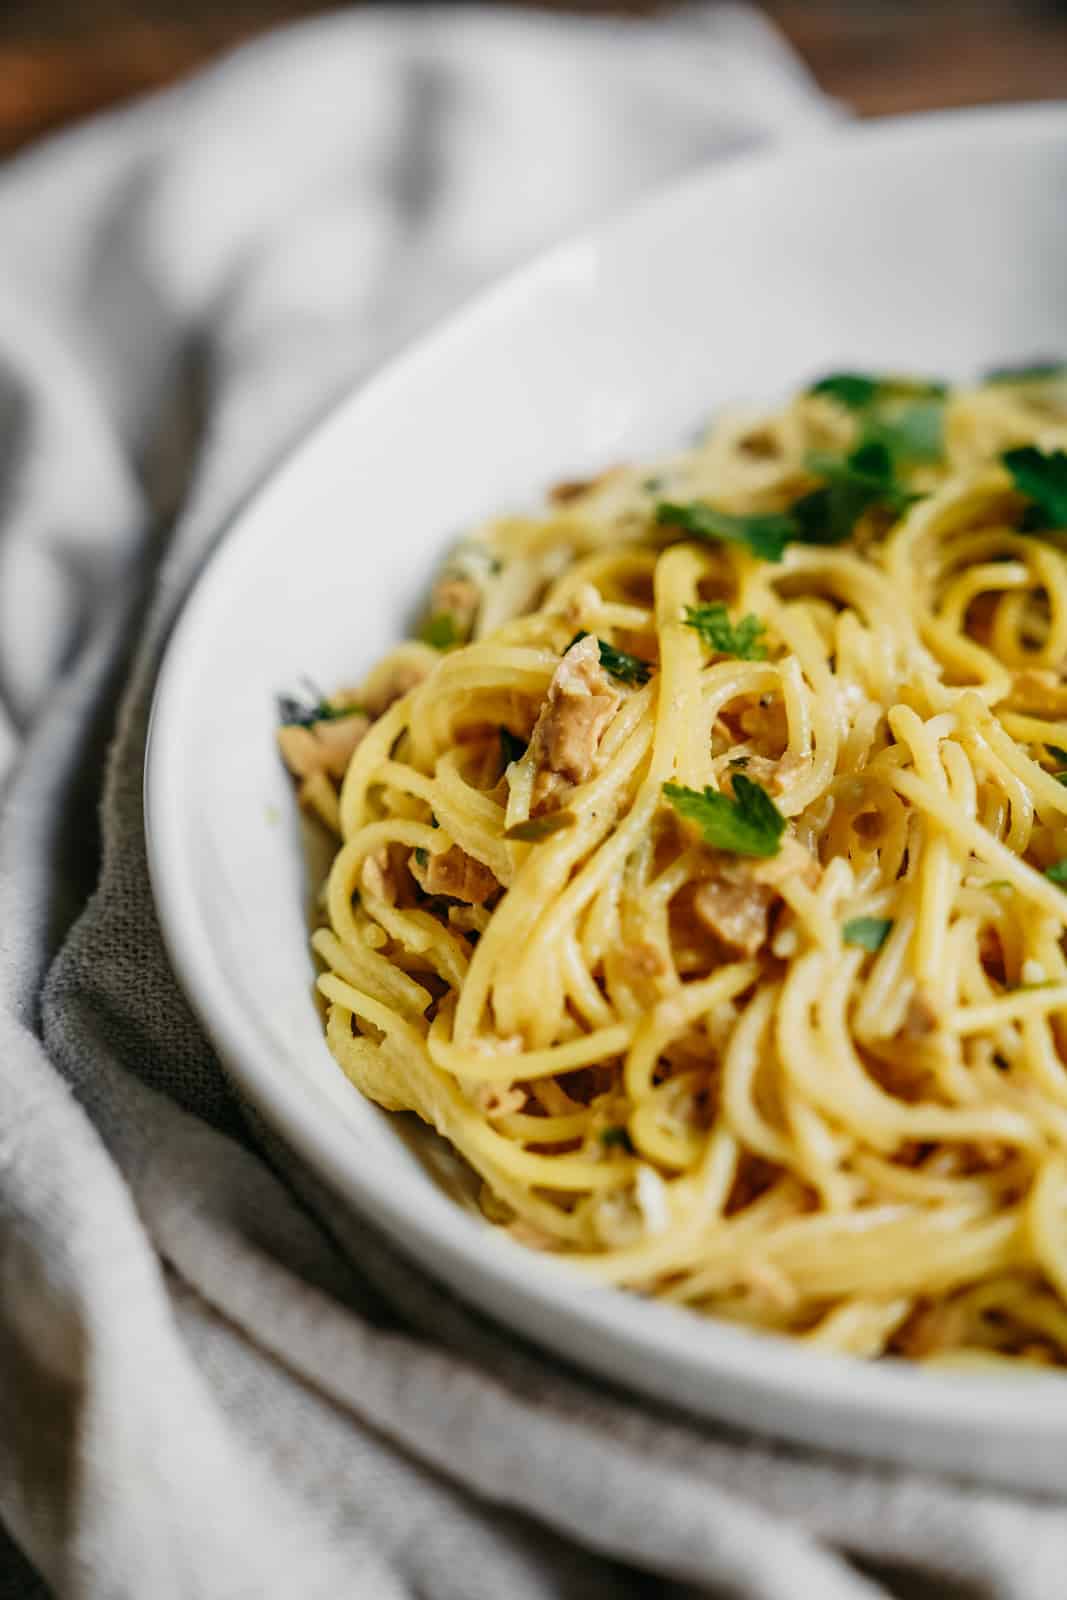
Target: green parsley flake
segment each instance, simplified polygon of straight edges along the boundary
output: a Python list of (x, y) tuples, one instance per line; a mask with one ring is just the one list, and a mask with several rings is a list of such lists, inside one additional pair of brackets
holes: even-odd
[[(620, 650), (598, 637), (597, 641), (600, 663), (607, 672), (618, 680), (631, 685), (642, 685), (649, 681), (653, 668), (650, 663), (625, 651)], [(570, 650), (576, 643), (589, 636), (587, 632), (581, 630), (569, 643), (565, 650)]]
[(610, 1126), (602, 1129), (599, 1136), (602, 1146), (606, 1148), (618, 1147), (632, 1154), (634, 1149), (630, 1135), (625, 1126)]
[(873, 403), (879, 392), (881, 379), (864, 374), (843, 372), (828, 375), (814, 383), (807, 391), (809, 395), (833, 399), (849, 410), (862, 410)]
[(302, 701), (294, 696), (280, 694), (277, 699), (279, 722), (284, 726), (295, 726), (311, 727), (317, 723), (344, 719), (354, 715), (366, 715), (364, 708), (357, 704), (335, 704), (321, 698), (316, 701)]
[(764, 660), (767, 654), (766, 646), (758, 640), (765, 631), (764, 624), (753, 614), (749, 613), (736, 624), (731, 623), (726, 605), (722, 601), (686, 607), (685, 625), (695, 630), (709, 647), (721, 654), (744, 660)]
[(735, 515), (720, 511), (702, 502), (679, 503), (661, 502), (656, 506), (655, 517), (658, 524), (678, 527), (696, 537), (710, 541), (724, 541), (745, 545), (757, 559), (779, 563), (788, 544), (800, 536), (795, 519), (789, 512), (747, 516)]
[(1027, 520), (1030, 527), (1038, 526), (1051, 530), (1067, 528), (1067, 453), (1060, 451), (1043, 452), (1034, 446), (1024, 446), (1004, 453), (1000, 459), (1011, 475), (1016, 489), (1032, 502), (1032, 511)]
[(656, 508), (656, 522), (678, 527), (702, 539), (730, 541), (746, 545), (757, 558), (774, 562), (780, 561), (789, 542), (833, 546), (850, 538), (860, 517), (873, 506), (884, 505), (893, 515), (900, 515), (917, 498), (897, 479), (892, 450), (884, 437), (869, 437), (844, 458), (821, 452), (813, 453), (805, 463), (813, 476), (823, 479), (823, 485), (799, 499), (785, 512), (747, 517), (727, 514), (698, 501), (683, 505), (662, 501)]
[(463, 641), (453, 616), (445, 611), (430, 616), (424, 624), (419, 635), (420, 641), (439, 651), (446, 651)]
[(419, 867), (424, 869), (428, 866), (429, 860), (429, 853), (424, 847), (416, 847), (413, 852), (415, 860)]
[(1053, 882), (1061, 886), (1067, 886), (1067, 857), (1053, 864), (1045, 869), (1044, 875)]
[(829, 398), (856, 415), (861, 424), (860, 447), (871, 444), (884, 445), (896, 469), (940, 460), (944, 450), (943, 427), (948, 388), (940, 382), (845, 372), (828, 376), (811, 387), (808, 393)]
[(778, 853), (786, 821), (766, 791), (757, 783), (737, 772), (732, 781), (734, 799), (707, 787), (702, 792), (684, 786), (664, 784), (663, 793), (680, 816), (696, 824), (700, 829), (706, 843), (720, 850), (749, 857), (770, 857)]
[(1014, 366), (1007, 366), (993, 369), (985, 374), (983, 382), (996, 385), (1008, 385), (1050, 382), (1067, 378), (1067, 364), (1051, 361), (1037, 361)]
[(872, 953), (879, 951), (893, 927), (893, 919), (860, 916), (847, 921), (843, 926), (842, 935), (845, 944), (860, 947)]

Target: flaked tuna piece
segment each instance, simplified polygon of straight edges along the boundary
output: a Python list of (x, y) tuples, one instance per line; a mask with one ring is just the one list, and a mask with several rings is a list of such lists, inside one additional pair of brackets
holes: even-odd
[(697, 888), (692, 902), (697, 919), (728, 948), (746, 956), (754, 956), (766, 943), (769, 936), (771, 910), (780, 899), (780, 886), (790, 877), (797, 876), (813, 887), (820, 874), (819, 863), (795, 839), (785, 838), (776, 856), (760, 859), (719, 856), (714, 873)]
[(594, 774), (598, 746), (623, 697), (601, 665), (597, 638), (587, 635), (573, 644), (564, 655), (553, 676), (530, 741), (539, 765), (533, 788), (531, 810), (535, 813), (549, 809), (576, 785), (586, 782)]
[(427, 855), (424, 865), (414, 853), (409, 859), (409, 869), (416, 881), (427, 894), (448, 897), (472, 905), (482, 905), (499, 890), (500, 884), (491, 870), (456, 844), (446, 851)]
[(349, 714), (332, 716), (306, 725), (297, 723), (283, 725), (277, 732), (278, 745), (287, 767), (295, 777), (306, 779), (319, 772), (338, 780), (343, 778), (350, 758), (371, 725), (370, 718), (360, 709)]

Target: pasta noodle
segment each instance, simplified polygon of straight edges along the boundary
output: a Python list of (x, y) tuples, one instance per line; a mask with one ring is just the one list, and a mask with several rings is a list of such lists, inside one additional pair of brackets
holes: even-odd
[(559, 485), (541, 514), (497, 519), (460, 545), (439, 577), (422, 639), (403, 644), (360, 686), (302, 713), (289, 702), (280, 739), (307, 805), (339, 838), (314, 940), (331, 1052), (356, 1087), (386, 1109), (413, 1111), (451, 1143), (480, 1180), (483, 1214), (528, 1247), (565, 1255), (584, 1276), (838, 1352), (992, 1365), (1067, 1362), (1067, 531), (1067, 373), (1040, 367), (961, 388), (837, 373), (770, 413), (730, 412), (697, 447), (648, 467), (621, 466), (588, 483)]

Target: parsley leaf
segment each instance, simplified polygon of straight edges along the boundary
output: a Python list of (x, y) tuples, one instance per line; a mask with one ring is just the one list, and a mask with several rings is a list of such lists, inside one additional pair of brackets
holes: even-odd
[(424, 847), (416, 847), (413, 852), (414, 858), (419, 867), (424, 869), (428, 866), (429, 860), (429, 853)]
[(840, 372), (824, 378), (810, 388), (808, 394), (828, 396), (859, 417), (862, 423), (860, 445), (877, 443), (885, 446), (894, 466), (904, 466), (937, 461), (943, 453), (944, 402), (949, 391), (941, 382)]
[[(652, 667), (650, 663), (625, 651), (620, 650), (598, 637), (597, 641), (600, 663), (609, 674), (622, 682), (632, 685), (642, 685), (648, 682), (652, 672)], [(585, 631), (581, 631), (568, 643), (567, 650), (582, 639), (589, 636)]]
[(826, 480), (824, 485), (795, 503), (793, 510), (803, 542), (814, 544), (838, 544), (849, 538), (861, 516), (871, 507), (881, 504), (898, 516), (915, 498), (902, 488), (895, 477), (891, 455), (884, 442), (873, 440), (862, 444), (843, 459), (820, 451), (809, 455), (806, 465), (813, 474)]
[(798, 536), (795, 520), (788, 512), (741, 516), (720, 511), (702, 502), (678, 503), (661, 501), (655, 509), (656, 522), (661, 525), (672, 525), (705, 540), (722, 540), (747, 545), (753, 555), (764, 561), (780, 562), (787, 544)]
[(759, 640), (765, 629), (764, 624), (753, 614), (749, 613), (735, 625), (731, 623), (726, 605), (722, 602), (714, 602), (686, 607), (685, 625), (695, 630), (712, 649), (722, 654), (745, 660), (764, 660), (768, 650)]
[(1017, 490), (1032, 501), (1034, 511), (1040, 522), (1049, 529), (1067, 528), (1067, 453), (1058, 450), (1046, 453), (1033, 446), (1025, 446), (1005, 452), (1000, 459), (1010, 473)]
[(1044, 874), (1048, 879), (1061, 886), (1067, 886), (1067, 857), (1053, 864), (1044, 870)]
[(461, 642), (461, 636), (452, 615), (446, 612), (442, 612), (429, 616), (420, 631), (419, 637), (422, 642), (439, 651), (446, 651)]
[(628, 1129), (624, 1126), (609, 1126), (602, 1129), (599, 1136), (601, 1144), (604, 1148), (618, 1147), (632, 1154), (634, 1149)]
[(703, 792), (679, 785), (664, 784), (663, 793), (680, 816), (697, 824), (701, 829), (705, 842), (719, 849), (744, 856), (769, 857), (778, 853), (785, 820), (766, 791), (757, 783), (738, 773), (733, 777), (733, 799), (706, 786)]
[(508, 728), (501, 726), (499, 730), (500, 752), (502, 765), (505, 769), (514, 762), (520, 761), (525, 754), (528, 747), (527, 741), (513, 734)]
[(940, 400), (921, 400), (906, 405), (895, 407), (883, 416), (872, 419), (864, 429), (865, 442), (879, 442), (885, 445), (894, 463), (899, 466), (937, 462), (944, 452), (944, 403)]
[(359, 704), (334, 704), (321, 697), (316, 701), (304, 701), (293, 695), (278, 695), (277, 700), (279, 722), (284, 726), (298, 725), (309, 728), (316, 723), (343, 719), (355, 715), (366, 714)]
[(843, 372), (828, 375), (811, 385), (807, 391), (809, 395), (831, 398), (850, 410), (863, 410), (874, 401), (879, 391), (880, 379), (864, 374)]
[(896, 475), (894, 448), (904, 450), (894, 424), (880, 423), (844, 458), (824, 452), (812, 452), (805, 464), (813, 476), (823, 479), (823, 485), (798, 500), (785, 512), (750, 516), (734, 516), (700, 502), (685, 504), (662, 502), (656, 508), (657, 523), (675, 525), (703, 539), (721, 539), (746, 544), (753, 554), (763, 560), (778, 562), (790, 542), (824, 545), (839, 544), (850, 537), (859, 518), (873, 505), (884, 505), (897, 516), (918, 498), (902, 486)]
[(864, 411), (881, 402), (912, 399), (945, 399), (948, 392), (947, 386), (939, 381), (846, 372), (829, 374), (810, 386), (807, 393), (832, 398), (849, 410)]
[(1067, 765), (1067, 750), (1054, 744), (1046, 744), (1046, 748), (1055, 759)]
[(893, 919), (860, 916), (847, 921), (843, 926), (842, 935), (845, 944), (863, 948), (872, 953), (879, 950), (891, 931), (893, 924)]
[(1067, 363), (1052, 361), (1033, 361), (1013, 366), (1011, 365), (992, 369), (985, 374), (983, 380), (986, 384), (1006, 385), (1048, 381), (1067, 378)]

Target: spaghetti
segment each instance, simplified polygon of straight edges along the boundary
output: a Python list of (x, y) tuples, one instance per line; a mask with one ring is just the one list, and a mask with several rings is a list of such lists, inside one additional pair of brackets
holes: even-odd
[(305, 710), (289, 705), (280, 739), (305, 801), (340, 837), (314, 939), (330, 1049), (353, 1084), (386, 1109), (414, 1111), (449, 1141), (479, 1177), (484, 1215), (529, 1247), (566, 1255), (585, 1276), (838, 1351), (960, 1363), (1067, 1361), (1067, 541), (1067, 372), (1039, 367), (962, 388), (836, 373), (771, 414), (728, 414), (698, 447), (650, 467), (618, 467), (591, 483), (559, 485), (543, 514), (497, 519), (459, 547), (438, 580), (422, 638), (402, 645), (359, 688)]

